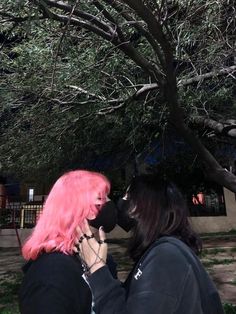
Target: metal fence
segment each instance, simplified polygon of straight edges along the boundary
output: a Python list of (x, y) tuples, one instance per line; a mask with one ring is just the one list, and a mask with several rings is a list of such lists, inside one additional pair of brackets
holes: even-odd
[(0, 228), (4, 229), (19, 228), (30, 228), (34, 227), (36, 223), (43, 206), (43, 204), (38, 202), (37, 203), (33, 202), (32, 203), (20, 202), (12, 202), (7, 205), (6, 208), (0, 208)]

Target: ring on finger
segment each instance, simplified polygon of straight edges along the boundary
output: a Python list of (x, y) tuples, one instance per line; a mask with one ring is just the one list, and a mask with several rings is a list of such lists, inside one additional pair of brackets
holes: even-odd
[(82, 242), (85, 238), (86, 237), (82, 236), (80, 237), (78, 242), (81, 243), (82, 243)]
[(84, 234), (84, 238), (86, 238), (88, 240), (94, 238), (94, 234), (93, 233), (90, 235)]
[(107, 243), (106, 239), (102, 240), (98, 240), (99, 245), (100, 244), (103, 244)]

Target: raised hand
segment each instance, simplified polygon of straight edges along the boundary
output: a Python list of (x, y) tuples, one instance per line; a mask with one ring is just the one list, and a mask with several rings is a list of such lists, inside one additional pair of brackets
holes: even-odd
[(79, 254), (83, 263), (85, 268), (85, 272), (88, 274), (91, 274), (106, 264), (107, 252), (108, 246), (107, 248), (105, 232), (103, 230), (101, 226), (99, 229), (99, 240), (96, 240), (93, 233), (92, 232), (88, 223), (87, 220), (86, 220), (84, 225), (82, 229), (78, 226), (77, 229), (78, 234), (83, 235), (79, 238), (77, 246), (79, 249)]

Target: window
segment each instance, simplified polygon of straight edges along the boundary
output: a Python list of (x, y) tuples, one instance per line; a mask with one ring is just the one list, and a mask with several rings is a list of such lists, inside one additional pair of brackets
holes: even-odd
[(198, 191), (194, 196), (193, 194), (189, 201), (190, 215), (193, 216), (226, 216), (226, 210), (223, 189), (221, 186), (213, 185), (209, 189), (209, 187), (202, 191)]
[(29, 188), (28, 191), (28, 201), (30, 202), (34, 201), (34, 188)]

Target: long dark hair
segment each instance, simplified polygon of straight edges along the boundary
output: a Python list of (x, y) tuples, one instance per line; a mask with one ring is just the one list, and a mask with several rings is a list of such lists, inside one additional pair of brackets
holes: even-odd
[(133, 236), (130, 241), (129, 250), (130, 255), (135, 261), (139, 258), (149, 246), (159, 238), (163, 236), (175, 236), (187, 244), (195, 253), (199, 254), (201, 250), (201, 243), (200, 239), (192, 229), (188, 219), (188, 209), (184, 198), (182, 194), (175, 184), (166, 180), (162, 179), (155, 175), (141, 175), (132, 179), (128, 191), (128, 198), (130, 202), (130, 214), (137, 222), (133, 230)]

